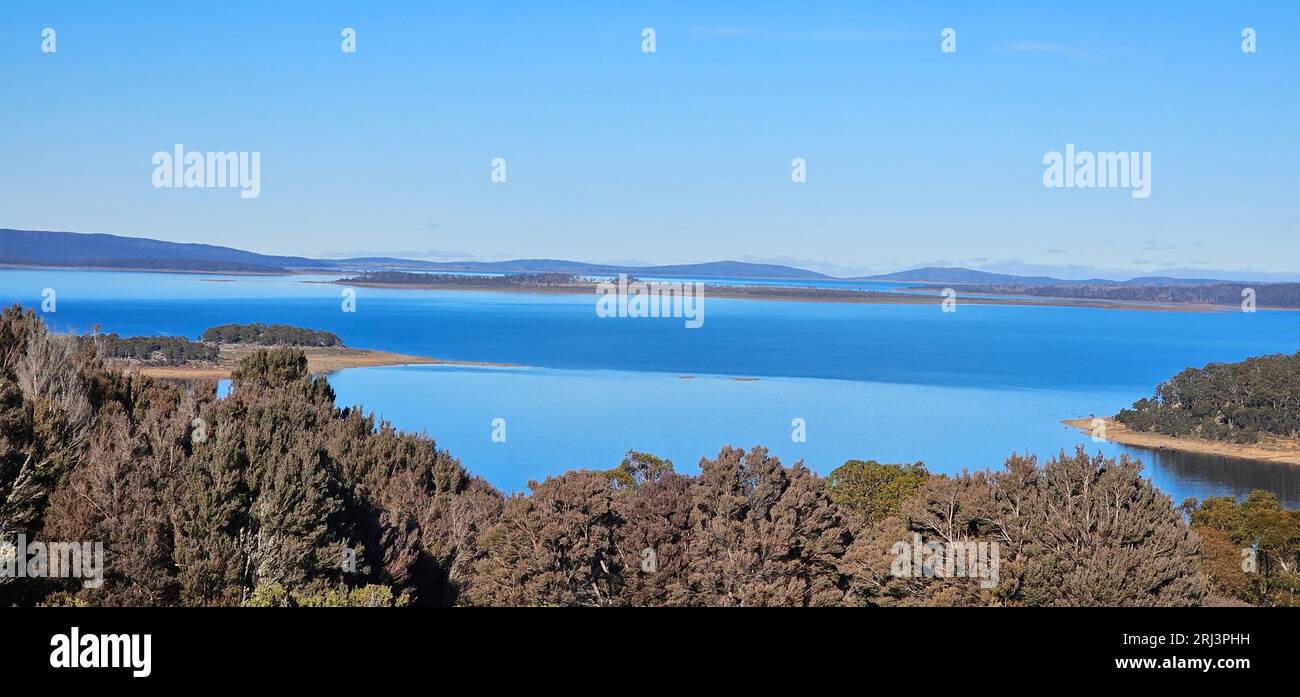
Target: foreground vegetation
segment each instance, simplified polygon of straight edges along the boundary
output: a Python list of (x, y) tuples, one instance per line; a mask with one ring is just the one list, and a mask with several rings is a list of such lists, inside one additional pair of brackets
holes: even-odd
[[(402, 433), (354, 409), (338, 409), (327, 380), (308, 374), (303, 353), (292, 349), (256, 350), (234, 371), (232, 394), (218, 401), (213, 383), (187, 388), (112, 369), (89, 344), (50, 335), (36, 315), (14, 307), (0, 315), (0, 537), (105, 542), (105, 584), (85, 589), (76, 580), (0, 579), (0, 603), (136, 605), (711, 605), (1196, 605), (1221, 592), (1254, 602), (1287, 603), (1294, 591), (1221, 572), (1226, 547), (1203, 556), (1199, 529), (1223, 530), (1217, 540), (1230, 547), (1267, 531), (1261, 552), (1270, 569), (1294, 572), (1296, 515), (1249, 500), (1234, 518), (1226, 501), (1187, 502), (1181, 510), (1143, 478), (1137, 462), (1064, 453), (1041, 466), (1032, 458), (1010, 457), (1002, 470), (950, 477), (928, 474), (923, 466), (851, 461), (823, 480), (798, 463), (788, 468), (762, 448), (725, 448), (690, 477), (650, 454), (632, 453), (611, 471), (573, 471), (532, 484), (530, 495), (503, 496), (423, 435)], [(998, 582), (986, 588), (973, 579), (900, 576), (892, 571), (893, 547), (918, 535), (937, 542), (997, 542), (1001, 561)]]
[(1219, 602), (1282, 606), (1300, 606), (1300, 511), (1284, 511), (1275, 496), (1268, 492), (1255, 491), (1241, 503), (1231, 497), (1210, 497), (1199, 503), (1194, 498), (1184, 502), (1183, 508), (1188, 514), (1193, 528), (1201, 539), (1202, 563), (1214, 598)]

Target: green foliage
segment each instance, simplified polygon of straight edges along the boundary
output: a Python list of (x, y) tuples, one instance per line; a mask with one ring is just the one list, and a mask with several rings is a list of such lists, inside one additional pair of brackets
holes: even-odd
[(1207, 541), (1204, 568), (1216, 592), (1224, 596), (1254, 604), (1300, 606), (1300, 511), (1284, 510), (1273, 493), (1255, 490), (1241, 503), (1231, 497), (1210, 497), (1199, 503), (1192, 499), (1184, 503), (1183, 508), (1189, 515), (1192, 527)]
[[(259, 350), (245, 357), (232, 373), (231, 378), (235, 389), (245, 388), (255, 390), (263, 390), (306, 386), (310, 392), (316, 388), (316, 381), (303, 383), (308, 374), (308, 364), (304, 352), (287, 349)], [(319, 381), (327, 391), (328, 384)], [(331, 390), (328, 395), (331, 400), (333, 396)]]
[(384, 585), (370, 584), (361, 587), (348, 589), (332, 589), (310, 595), (290, 592), (279, 583), (273, 582), (257, 588), (242, 605), (246, 607), (403, 607), (410, 604), (410, 598), (405, 594), (395, 595), (390, 587)]
[(850, 460), (832, 472), (827, 479), (826, 485), (831, 498), (837, 505), (849, 512), (863, 516), (868, 524), (875, 523), (897, 512), (903, 501), (912, 495), (927, 479), (928, 473), (921, 461), (911, 465), (901, 464), (882, 464), (872, 460)]
[(648, 483), (660, 480), (664, 476), (672, 472), (673, 468), (672, 462), (647, 453), (630, 450), (617, 468), (611, 469), (606, 473), (615, 489), (620, 491), (638, 489)]

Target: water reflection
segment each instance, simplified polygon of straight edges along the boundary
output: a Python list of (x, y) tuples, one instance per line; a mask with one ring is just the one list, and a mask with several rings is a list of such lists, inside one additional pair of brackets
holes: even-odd
[(1147, 474), (1157, 481), (1172, 479), (1178, 483), (1178, 487), (1170, 487), (1182, 493), (1202, 498), (1224, 494), (1226, 489), (1241, 498), (1258, 489), (1270, 491), (1277, 495), (1281, 503), (1288, 508), (1300, 508), (1300, 466), (1289, 464), (1217, 455), (1190, 453), (1167, 450), (1153, 450), (1124, 446), (1119, 449), (1141, 459), (1147, 467)]

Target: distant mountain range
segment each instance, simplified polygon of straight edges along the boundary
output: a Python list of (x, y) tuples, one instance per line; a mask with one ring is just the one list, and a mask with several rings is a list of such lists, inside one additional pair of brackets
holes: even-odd
[(1157, 276), (1143, 276), (1121, 281), (1100, 278), (1068, 280), (1045, 276), (1023, 276), (982, 271), (956, 267), (925, 267), (888, 274), (864, 277), (857, 280), (929, 283), (1021, 285), (1027, 286), (1064, 285), (1076, 286), (1087, 285), (1168, 286), (1187, 286), (1223, 283), (1223, 280), (1180, 278)]
[(453, 262), (436, 262), (380, 258), (336, 260), (352, 266), (368, 264), (393, 268), (494, 273), (560, 273), (578, 275), (594, 274), (599, 275), (623, 273), (647, 276), (747, 278), (802, 280), (832, 280), (830, 276), (816, 272), (782, 265), (729, 261), (721, 261), (690, 264), (646, 266), (625, 266), (587, 263), (565, 260), (536, 259), (484, 262), (457, 261)]
[(787, 266), (730, 261), (654, 266), (624, 266), (586, 263), (566, 260), (532, 259), (484, 262), (465, 261), (439, 262), (383, 257), (365, 257), (342, 259), (317, 259), (304, 257), (267, 255), (226, 247), (203, 244), (177, 243), (107, 234), (0, 229), (0, 265), (13, 266), (60, 267), (269, 274), (387, 269), (460, 271), (491, 273), (639, 274), (646, 276), (676, 276), (810, 280), (831, 278), (823, 274)]
[[(21, 267), (55, 267), (215, 273), (271, 274), (371, 270), (412, 270), (496, 273), (563, 273), (577, 275), (604, 275), (621, 273), (646, 276), (789, 280), (842, 280), (817, 272), (786, 265), (728, 261), (653, 266), (627, 266), (547, 259), (525, 259), (506, 261), (459, 261), (439, 262), (380, 256), (333, 259), (268, 255), (215, 245), (170, 242), (108, 234), (0, 229), (0, 266)], [(960, 285), (981, 284), (1038, 286), (1055, 285), (1116, 285), (1171, 286), (1214, 284), (1224, 282), (1213, 279), (1190, 279), (1148, 276), (1119, 281), (1107, 279), (1066, 280), (1045, 276), (1022, 276), (987, 272), (957, 267), (926, 267), (888, 274), (862, 277), (848, 280), (881, 281)]]
[(245, 273), (284, 273), (293, 268), (324, 268), (309, 258), (265, 255), (226, 247), (202, 244), (177, 243), (99, 233), (89, 234), (81, 233), (0, 229), (0, 264), (15, 266), (31, 265), (40, 266), (79, 267)]

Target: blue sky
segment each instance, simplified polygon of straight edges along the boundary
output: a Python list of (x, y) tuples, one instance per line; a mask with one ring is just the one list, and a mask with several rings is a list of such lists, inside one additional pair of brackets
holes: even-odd
[[(326, 2), (6, 2), (0, 9), (0, 88), (7, 97), (0, 121), (0, 227), (104, 232), (227, 245), (271, 253), (444, 251), (484, 258), (525, 257), (682, 262), (722, 259), (784, 260), (834, 271), (888, 270), (938, 262), (1012, 270), (1073, 266), (1075, 273), (1227, 268), (1300, 273), (1300, 7), (1293, 2), (1149, 3), (859, 2), (624, 2), (546, 3)], [(189, 149), (261, 152), (261, 196), (247, 200), (230, 190), (153, 188), (151, 156), (178, 143)], [(1122, 189), (1045, 189), (1042, 157), (1069, 142), (1084, 150), (1152, 152), (1152, 196), (1138, 200)], [(492, 184), (490, 161), (506, 158), (509, 182)], [(1258, 52), (1241, 52), (1242, 27), (1257, 30)], [(357, 53), (340, 51), (342, 28), (357, 30)], [(57, 30), (57, 53), (40, 52), (44, 27)], [(807, 183), (789, 180), (794, 157), (807, 161)], [(944, 27), (957, 30), (957, 52), (939, 50)], [(656, 53), (641, 52), (641, 30), (656, 29)]]

